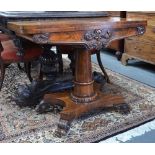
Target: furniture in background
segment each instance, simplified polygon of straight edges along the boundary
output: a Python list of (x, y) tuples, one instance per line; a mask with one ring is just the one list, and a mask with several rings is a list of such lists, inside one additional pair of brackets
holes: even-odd
[(15, 46), (13, 41), (10, 37), (9, 35), (4, 34), (0, 33), (0, 42), (1, 46), (0, 57), (0, 90), (1, 90), (5, 75), (5, 71), (6, 67), (12, 63), (17, 63), (23, 62), (25, 66), (25, 70), (28, 77), (30, 81), (32, 81), (31, 72), (31, 62), (36, 59), (41, 55), (43, 50), (42, 49), (39, 45), (25, 41), (24, 45), (23, 46), (25, 52), (24, 56), (21, 57), (17, 55), (17, 51), (18, 51), (17, 47)]
[[(127, 65), (129, 59), (135, 59), (149, 63), (154, 64), (155, 64), (155, 12), (151, 11), (153, 12), (144, 11), (146, 12), (126, 12), (126, 16), (125, 13), (122, 13), (124, 17), (133, 19), (137, 20), (147, 20), (147, 25), (145, 34), (142, 36), (137, 36), (131, 37), (121, 41), (121, 44), (120, 41), (115, 41), (111, 43), (108, 47), (108, 48), (113, 49), (116, 51), (116, 55), (119, 60), (121, 59), (121, 61), (123, 65)], [(120, 16), (120, 12), (116, 11), (111, 11), (113, 12), (108, 12), (110, 16), (116, 17)], [(109, 51), (110, 53), (110, 50)]]
[[(111, 49), (115, 51), (116, 56), (118, 60), (121, 60), (122, 55), (124, 51), (124, 49), (125, 39), (120, 39), (122, 40), (113, 41), (109, 44), (107, 48), (109, 48), (106, 50), (110, 50)], [(115, 17), (126, 18), (127, 12), (125, 11), (108, 11), (107, 14), (111, 17)]]
[(140, 19), (145, 20), (147, 20), (147, 25), (145, 34), (142, 36), (136, 36), (128, 38), (125, 39), (125, 51), (122, 56), (121, 62), (123, 63), (121, 64), (127, 65), (128, 60), (131, 59), (135, 59), (149, 63), (154, 64), (155, 64), (155, 12), (127, 12), (127, 18), (130, 18), (134, 20)]

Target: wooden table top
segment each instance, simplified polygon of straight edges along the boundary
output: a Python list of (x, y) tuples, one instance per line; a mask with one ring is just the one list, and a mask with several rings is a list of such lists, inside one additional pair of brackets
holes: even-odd
[(7, 27), (11, 30), (21, 34), (32, 34), (50, 32), (58, 32), (77, 31), (82, 31), (91, 29), (106, 28), (128, 28), (135, 27), (138, 25), (146, 26), (147, 22), (143, 20), (123, 19), (125, 18), (115, 17), (97, 17), (93, 18), (67, 18), (44, 20), (23, 21), (8, 22)]

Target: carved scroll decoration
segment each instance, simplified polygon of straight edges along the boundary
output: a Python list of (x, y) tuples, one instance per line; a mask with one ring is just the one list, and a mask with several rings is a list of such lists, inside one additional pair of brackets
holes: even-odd
[(48, 42), (49, 37), (49, 33), (45, 33), (43, 34), (37, 34), (33, 35), (33, 38), (32, 38), (34, 42), (41, 44), (47, 44)]
[(99, 50), (107, 46), (112, 36), (112, 32), (109, 31), (111, 30), (103, 29), (94, 29), (96, 30), (91, 30), (86, 32), (84, 35), (84, 40), (87, 45), (89, 49), (94, 49)]

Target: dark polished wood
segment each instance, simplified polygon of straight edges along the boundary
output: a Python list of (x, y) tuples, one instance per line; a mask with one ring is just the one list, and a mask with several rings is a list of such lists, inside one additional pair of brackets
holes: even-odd
[(75, 69), (74, 88), (72, 92), (67, 92), (48, 94), (44, 96), (43, 103), (49, 103), (54, 105), (58, 104), (64, 106), (60, 114), (60, 121), (58, 125), (58, 132), (56, 132), (56, 136), (62, 136), (68, 131), (70, 123), (73, 119), (77, 118), (84, 114), (100, 108), (110, 107), (124, 103), (123, 97), (119, 95), (105, 94), (99, 90), (99, 85), (94, 84), (94, 80), (92, 75), (91, 56), (91, 50), (100, 50), (103, 48), (108, 46), (111, 41), (122, 39), (131, 36), (138, 35), (142, 35), (145, 31), (146, 21), (138, 20), (128, 20), (120, 18), (115, 18), (101, 17), (97, 18), (93, 17), (94, 18), (84, 18), (54, 19), (50, 20), (28, 21), (20, 21), (8, 22), (7, 28), (15, 32), (18, 36), (22, 37), (39, 44), (50, 44), (59, 46), (64, 45), (70, 47), (70, 45), (75, 47), (75, 58), (76, 56)]
[(125, 11), (120, 11), (120, 17), (122, 18), (126, 18), (127, 14), (127, 12)]

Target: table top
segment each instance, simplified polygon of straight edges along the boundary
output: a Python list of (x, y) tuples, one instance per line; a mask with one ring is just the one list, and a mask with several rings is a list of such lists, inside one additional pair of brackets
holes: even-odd
[(123, 19), (119, 18), (121, 17), (108, 17), (108, 16), (107, 12), (103, 11), (8, 11), (4, 12), (0, 12), (0, 24), (4, 27), (11, 30), (17, 32), (15, 33), (28, 34), (42, 33), (42, 30), (44, 33), (49, 32), (59, 32), (76, 31), (103, 28), (111, 28), (109, 27), (115, 28), (119, 28), (125, 27), (123, 28), (134, 27), (138, 24), (146, 25), (146, 21), (137, 20)]
[(8, 28), (18, 33), (25, 34), (32, 34), (46, 32), (58, 32), (77, 31), (82, 31), (91, 29), (106, 28), (128, 28), (135, 27), (138, 25), (145, 25), (146, 27), (146, 21), (142, 20), (124, 19), (125, 18), (115, 17), (101, 17), (95, 18), (97, 17), (94, 17), (90, 18), (63, 18), (59, 19), (41, 20), (36, 20), (28, 21), (22, 20), (20, 21), (8, 22)]
[[(12, 33), (19, 37), (24, 38), (39, 44), (68, 45), (86, 45), (90, 49), (96, 49), (98, 50), (102, 48), (107, 46), (111, 41), (121, 39), (126, 37), (133, 36), (139, 34), (143, 34), (145, 31), (145, 27), (147, 24), (147, 22), (143, 20), (135, 20), (126, 18), (114, 17), (110, 17), (104, 16), (104, 12), (91, 12), (92, 14), (86, 12), (43, 12), (45, 13), (39, 12), (30, 12), (27, 14), (21, 11), (19, 16), (18, 12), (6, 12), (2, 14), (2, 11), (0, 14), (0, 19), (2, 18), (7, 24), (0, 27), (4, 27)], [(50, 13), (53, 15), (57, 13), (61, 14), (61, 15), (65, 14), (67, 15), (60, 18), (54, 17), (49, 16)], [(47, 13), (49, 18), (38, 18), (46, 15)], [(31, 18), (31, 20), (26, 20), (27, 16)], [(16, 20), (4, 20), (9, 18)], [(69, 18), (66, 16), (69, 15)], [(32, 19), (31, 17), (32, 14)]]

